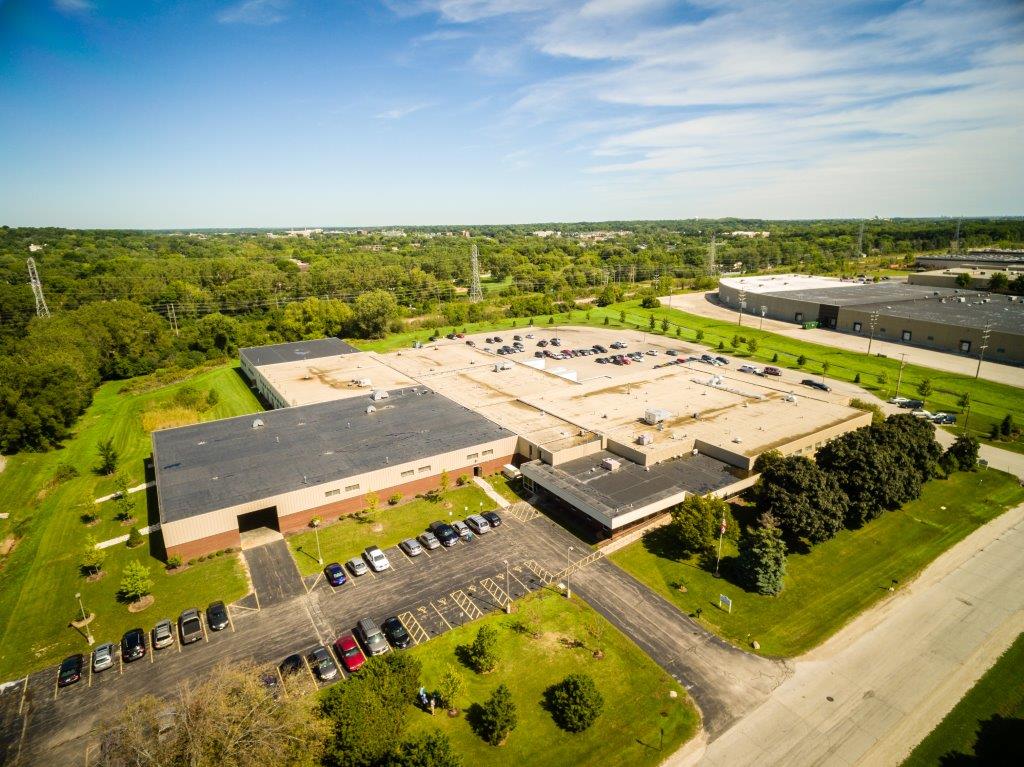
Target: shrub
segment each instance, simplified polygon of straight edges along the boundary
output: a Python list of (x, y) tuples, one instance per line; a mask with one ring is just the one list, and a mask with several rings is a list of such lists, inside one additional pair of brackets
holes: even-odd
[(494, 670), (498, 662), (497, 649), (498, 631), (492, 627), (485, 625), (480, 628), (474, 641), (466, 647), (465, 654), (467, 661), (471, 668), (478, 673), (487, 673)]
[(182, 560), (181, 556), (176, 554), (168, 556), (166, 564), (169, 569), (174, 569), (178, 568), (182, 566)]
[(801, 367), (805, 365), (807, 361), (807, 358), (802, 354), (798, 356), (797, 361), (797, 366)]
[(645, 294), (641, 300), (641, 307), (645, 309), (655, 309), (660, 307), (660, 302), (652, 292), (650, 292)]
[(395, 492), (388, 497), (388, 504), (394, 506), (401, 502), (403, 495), (401, 492)]
[(365, 507), (367, 511), (373, 512), (379, 507), (380, 499), (378, 494), (374, 492), (369, 492), (364, 498)]
[(127, 544), (127, 548), (136, 548), (140, 546), (144, 543), (144, 538), (136, 527), (132, 526), (128, 535)]
[(125, 565), (122, 579), (117, 596), (124, 602), (135, 602), (150, 594), (153, 584), (149, 576), (149, 570), (140, 561), (132, 560)]
[(779, 361), (779, 356), (777, 352), (773, 354), (772, 359), (772, 363), (778, 363)]
[(478, 732), (487, 743), (496, 746), (502, 745), (518, 724), (517, 711), (509, 689), (505, 684), (501, 684), (494, 691), (490, 697), (481, 707), (478, 719)]
[(470, 479), (469, 475), (463, 472), (457, 479), (457, 485), (461, 487), (466, 485), (469, 483)]
[(587, 730), (602, 712), (604, 701), (591, 676), (587, 674), (570, 674), (559, 683), (548, 688), (545, 692), (545, 703), (557, 725), (566, 731), (578, 733)]
[(74, 466), (67, 462), (60, 462), (57, 466), (55, 476), (56, 482), (61, 483), (79, 476), (79, 472)]
[(212, 407), (218, 404), (220, 398), (218, 392), (214, 389), (210, 389), (207, 394), (206, 401), (208, 407)]
[(603, 323), (605, 326), (609, 325), (609, 320), (611, 319), (607, 316), (605, 316), (603, 322)]
[(701, 341), (705, 338), (705, 333), (703, 329), (698, 329), (696, 332), (695, 337), (697, 341)]

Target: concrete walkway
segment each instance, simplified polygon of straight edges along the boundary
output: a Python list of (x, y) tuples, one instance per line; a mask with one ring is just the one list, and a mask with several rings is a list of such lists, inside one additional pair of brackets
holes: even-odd
[[(104, 549), (119, 544), (123, 544), (127, 542), (129, 536), (127, 534), (120, 536), (97, 543), (95, 547), (99, 549)], [(148, 535), (152, 532), (158, 531), (160, 527), (159, 523), (154, 525), (145, 527), (139, 529), (139, 532), (144, 536)]]
[[(876, 340), (871, 344), (872, 354), (879, 353), (898, 360), (900, 354), (906, 354), (906, 362), (943, 371), (973, 376), (978, 366), (977, 355), (969, 357), (900, 344)], [(849, 351), (867, 352), (867, 338), (824, 329), (805, 329), (792, 323), (783, 322), (765, 318), (762, 329), (793, 338)], [(717, 296), (717, 290), (705, 293), (692, 293), (660, 297), (660, 301), (666, 306), (710, 318), (737, 322), (737, 310), (719, 304), (712, 296)], [(982, 362), (980, 377), (992, 381), (1024, 388), (1024, 369), (999, 363)], [(761, 317), (744, 314), (743, 327), (762, 327)]]
[[(152, 481), (129, 488), (128, 489), (128, 493), (130, 494), (142, 491), (154, 486), (156, 481)], [(94, 499), (94, 503), (98, 504), (118, 497), (119, 493), (113, 493)]]
[(511, 505), (509, 501), (502, 496), (482, 477), (474, 476), (473, 479), (474, 483), (484, 491), (487, 496), (501, 508), (506, 508)]
[(958, 701), (1024, 628), (1024, 504), (994, 520), (939, 557), (918, 579), (878, 607), (863, 614), (818, 648), (796, 660), (794, 675), (780, 686), (765, 703), (711, 743), (702, 756), (669, 761), (675, 764), (697, 763), (711, 767), (749, 765), (897, 765)]

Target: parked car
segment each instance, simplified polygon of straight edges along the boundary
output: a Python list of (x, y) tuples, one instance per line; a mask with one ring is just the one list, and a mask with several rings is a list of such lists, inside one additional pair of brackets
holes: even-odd
[(476, 534), (481, 535), (490, 532), (490, 526), (488, 520), (481, 515), (471, 515), (465, 519), (466, 525)]
[(302, 671), (304, 664), (300, 655), (296, 654), (292, 654), (285, 658), (278, 667), (280, 673), (282, 678), (297, 674)]
[(122, 637), (120, 645), (121, 647), (121, 657), (126, 662), (131, 662), (143, 658), (146, 653), (146, 639), (145, 632), (140, 628), (133, 628), (126, 632)]
[(763, 374), (767, 376), (781, 376), (782, 374), (781, 370), (777, 367), (773, 366), (766, 366), (763, 370)]
[(364, 664), (366, 659), (352, 634), (344, 634), (335, 641), (334, 646), (335, 653), (346, 670), (351, 673), (356, 672)]
[(400, 547), (408, 556), (413, 557), (417, 556), (423, 553), (423, 548), (417, 540), (413, 538), (410, 538), (403, 541), (399, 544)]
[(473, 540), (473, 533), (464, 521), (459, 520), (452, 523), (452, 526), (456, 531), (460, 539), (467, 542)]
[(671, 349), (665, 351), (666, 355), (670, 356), (675, 357), (679, 355), (679, 352), (675, 350)]
[(355, 576), (362, 576), (368, 572), (368, 567), (361, 557), (356, 556), (349, 560), (346, 564), (350, 572)]
[(198, 609), (190, 608), (182, 612), (178, 620), (178, 628), (181, 642), (183, 645), (199, 641), (204, 635), (201, 618)]
[(481, 514), (487, 521), (491, 528), (496, 528), (501, 526), (502, 522), (500, 515), (496, 512), (492, 511), (488, 511)]
[(538, 341), (536, 345), (541, 348), (547, 347), (549, 343), (546, 339), (542, 339)]
[(82, 671), (84, 664), (84, 656), (81, 654), (75, 654), (64, 659), (60, 665), (58, 672), (58, 678), (57, 683), (59, 687), (65, 687), (75, 683), (81, 679)]
[(801, 383), (806, 386), (822, 391), (829, 392), (831, 391), (831, 387), (824, 383), (820, 381), (813, 379), (804, 379)]
[(347, 579), (343, 568), (340, 563), (335, 562), (327, 565), (324, 569), (324, 574), (326, 579), (331, 586), (336, 587), (340, 586), (346, 583)]
[(722, 356), (715, 356), (714, 361), (720, 365), (729, 365), (729, 360)]
[(207, 607), (206, 611), (207, 621), (212, 631), (220, 631), (228, 627), (230, 623), (228, 612), (225, 604), (221, 601), (217, 601), (212, 603)]
[(364, 618), (357, 623), (356, 632), (363, 646), (367, 651), (371, 657), (386, 653), (390, 648), (386, 638), (381, 630), (373, 619), (369, 618)]
[(901, 404), (900, 402), (898, 406), (905, 409), (915, 410), (923, 408), (924, 402), (920, 400), (912, 399), (906, 399)]
[(387, 639), (392, 646), (397, 649), (405, 649), (412, 645), (411, 637), (400, 619), (396, 616), (392, 616), (383, 621), (382, 625), (382, 629)]
[(383, 551), (378, 546), (371, 546), (364, 550), (363, 555), (372, 569), (376, 572), (382, 572), (390, 567), (390, 563)]
[(903, 408), (903, 403), (908, 402), (908, 398), (895, 396), (888, 400), (889, 403), (896, 405)]
[(762, 375), (764, 374), (763, 370), (752, 365), (745, 364), (740, 366), (739, 371), (740, 372), (748, 373), (756, 375)]
[(919, 418), (930, 421), (933, 420), (934, 416), (931, 412), (923, 409), (919, 409), (912, 412), (912, 415)]
[(435, 521), (430, 524), (429, 529), (445, 547), (450, 547), (456, 545), (459, 539), (459, 535), (452, 526), (442, 521)]
[(932, 419), (933, 423), (942, 424), (954, 424), (958, 421), (955, 415), (943, 412), (935, 414)]
[(174, 636), (173, 625), (169, 619), (165, 619), (158, 622), (153, 628), (151, 641), (154, 649), (161, 649), (170, 646), (174, 643)]
[(417, 539), (424, 548), (428, 550), (432, 550), (436, 549), (441, 545), (437, 538), (433, 533), (428, 531), (419, 535)]
[(321, 681), (329, 681), (338, 677), (339, 672), (337, 665), (329, 653), (321, 646), (319, 646), (306, 657), (310, 667)]
[(113, 664), (117, 647), (111, 643), (104, 643), (99, 645), (93, 650), (92, 657), (92, 669), (94, 673), (98, 673), (110, 668)]

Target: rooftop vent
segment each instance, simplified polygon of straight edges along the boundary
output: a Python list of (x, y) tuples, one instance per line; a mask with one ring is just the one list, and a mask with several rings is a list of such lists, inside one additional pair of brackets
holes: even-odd
[(365, 409), (366, 414), (371, 414), (375, 412), (376, 412), (377, 408), (372, 405), (366, 407), (366, 411)]
[(619, 460), (612, 458), (604, 458), (601, 462), (601, 467), (607, 470), (612, 472), (616, 471), (621, 468), (621, 463)]
[(265, 422), (261, 418), (257, 418), (252, 421), (252, 429), (260, 429), (265, 426)]

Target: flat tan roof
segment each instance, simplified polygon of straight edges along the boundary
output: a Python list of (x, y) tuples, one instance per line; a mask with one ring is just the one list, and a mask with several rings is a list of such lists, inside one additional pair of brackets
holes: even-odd
[[(402, 374), (393, 368), (380, 362), (374, 355), (361, 352), (319, 358), (307, 361), (296, 361), (260, 366), (259, 371), (290, 406), (312, 404), (351, 397), (365, 396), (373, 389), (391, 390), (417, 386), (418, 382)], [(359, 381), (369, 381), (369, 385), (360, 385)]]

